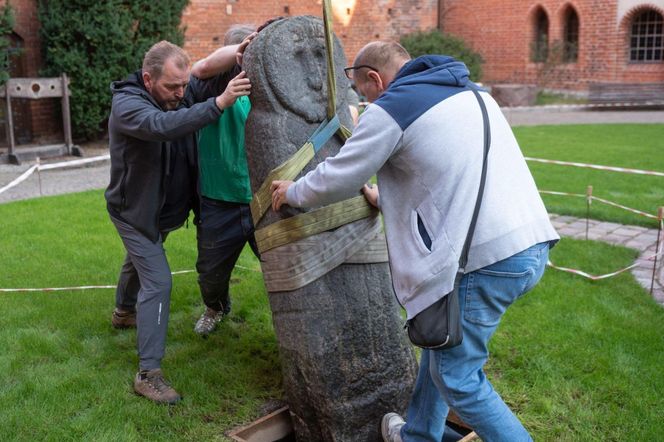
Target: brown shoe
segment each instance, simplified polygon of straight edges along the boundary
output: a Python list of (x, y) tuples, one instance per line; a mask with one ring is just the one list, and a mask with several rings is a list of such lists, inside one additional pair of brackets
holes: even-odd
[(175, 391), (164, 379), (161, 369), (153, 369), (153, 370), (138, 372), (135, 378), (133, 387), (136, 393), (149, 399), (158, 404), (176, 404), (181, 398), (180, 394)]
[(112, 315), (112, 326), (117, 329), (136, 328), (136, 311), (128, 311), (117, 308), (115, 308)]

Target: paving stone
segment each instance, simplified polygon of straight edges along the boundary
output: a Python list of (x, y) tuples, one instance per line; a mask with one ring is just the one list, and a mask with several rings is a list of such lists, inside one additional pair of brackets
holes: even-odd
[(567, 225), (567, 223), (558, 221), (559, 220), (552, 220), (551, 223), (554, 227), (556, 230), (563, 227)]
[(617, 223), (608, 222), (604, 221), (606, 222), (601, 222), (595, 226), (595, 229), (600, 230), (607, 231), (605, 232), (610, 232), (622, 227), (622, 225)]
[(604, 236), (604, 241), (608, 242), (612, 244), (622, 245), (631, 239), (631, 236), (627, 236), (615, 234), (616, 233), (612, 232)]
[(568, 223), (576, 221), (578, 218), (570, 216), (566, 216), (565, 215), (561, 216), (557, 216), (556, 221), (566, 223)]
[(572, 236), (578, 233), (578, 230), (576, 229), (572, 229), (566, 226), (559, 228), (557, 231), (561, 236)]
[[(577, 229), (582, 230), (585, 232), (586, 228), (586, 224), (585, 220), (578, 220), (568, 224), (569, 227)], [(590, 225), (591, 224), (587, 225), (590, 226)]]
[(593, 231), (590, 231), (588, 235), (588, 239), (591, 240), (603, 240), (606, 235), (606, 233), (597, 232)]
[(613, 231), (612, 233), (619, 235), (629, 236), (633, 237), (639, 235), (640, 231), (636, 230), (635, 230), (633, 226), (621, 226), (621, 227)]
[(644, 250), (648, 248), (652, 243), (639, 237), (635, 237), (637, 238), (633, 238), (625, 243), (626, 246), (632, 248), (639, 250)]

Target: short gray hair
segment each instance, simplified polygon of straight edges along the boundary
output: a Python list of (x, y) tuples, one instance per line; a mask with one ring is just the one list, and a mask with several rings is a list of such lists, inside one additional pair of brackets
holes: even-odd
[(190, 62), (190, 58), (184, 50), (178, 46), (164, 40), (162, 40), (151, 47), (146, 53), (143, 60), (142, 69), (150, 74), (151, 77), (156, 80), (161, 76), (164, 65), (167, 60), (173, 59), (178, 68), (183, 69), (189, 66)]
[(232, 45), (241, 43), (246, 37), (255, 31), (256, 27), (248, 24), (235, 24), (230, 27), (225, 34), (224, 39), (224, 46)]
[(392, 65), (396, 66), (403, 62), (411, 59), (410, 55), (406, 49), (400, 44), (395, 41), (389, 41), (378, 41), (372, 42), (366, 45), (361, 49), (356, 57), (355, 65), (369, 65), (380, 71)]

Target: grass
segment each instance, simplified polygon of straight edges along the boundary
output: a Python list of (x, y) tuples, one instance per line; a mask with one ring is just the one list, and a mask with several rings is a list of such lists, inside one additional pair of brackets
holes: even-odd
[[(278, 352), (264, 286), (254, 256), (245, 250), (232, 277), (233, 313), (207, 341), (193, 334), (193, 324), (202, 310), (195, 274), (175, 275), (164, 371), (186, 399), (176, 407), (158, 407), (131, 393), (131, 381), (137, 366), (134, 331), (113, 331), (109, 318), (114, 302), (114, 290), (100, 290), (33, 293), (0, 293), (0, 424), (2, 440), (124, 440), (225, 440), (227, 430), (255, 419), (283, 396)], [(536, 289), (510, 308), (490, 345), (492, 356), (486, 369), (493, 384), (538, 441), (573, 441), (664, 440), (664, 376), (660, 373), (664, 363), (664, 312), (628, 273), (596, 283), (550, 269)], [(0, 287), (47, 287), (115, 283), (124, 250), (107, 216), (101, 190), (0, 205), (2, 247), (0, 251)], [(517, 128), (517, 137), (529, 156), (664, 170), (664, 157), (655, 154), (662, 144), (662, 126), (621, 125), (596, 127)], [(557, 265), (581, 268), (595, 274), (609, 272), (633, 262), (635, 251), (602, 243), (564, 239), (551, 253)], [(530, 164), (539, 186), (582, 193), (588, 178), (584, 169)], [(181, 229), (169, 236), (166, 247), (172, 270), (193, 269), (196, 253), (194, 228)], [(661, 192), (662, 181), (638, 188), (620, 174), (610, 174), (595, 191), (624, 192), (623, 204), (645, 205), (652, 192)], [(574, 215), (574, 208), (566, 210), (572, 200), (553, 201), (545, 197), (549, 209)], [(596, 210), (601, 215), (615, 220), (619, 213)]]
[[(513, 130), (525, 155), (530, 157), (659, 171), (664, 173), (664, 124), (617, 124), (613, 125), (581, 125), (518, 127)], [(664, 177), (645, 176), (530, 162), (529, 166), (539, 189), (585, 194), (588, 185), (593, 185), (593, 195), (656, 215), (658, 207), (664, 206)], [(596, 202), (591, 207), (591, 218), (656, 228), (656, 221)], [(543, 199), (550, 212), (586, 217), (586, 198), (578, 198), (544, 195)]]
[[(0, 391), (2, 440), (224, 440), (223, 433), (262, 414), (266, 403), (283, 398), (277, 348), (260, 273), (236, 268), (232, 290), (235, 311), (207, 341), (196, 337), (191, 328), (202, 308), (194, 274), (175, 276), (165, 371), (185, 396), (184, 403), (172, 408), (155, 406), (131, 393), (131, 380), (137, 364), (134, 331), (115, 331), (109, 325), (113, 299), (113, 290), (76, 292), (0, 294)], [(660, 440), (664, 435), (662, 424), (664, 379), (658, 371), (664, 364), (664, 311), (627, 275), (596, 283), (549, 270), (542, 283), (509, 311), (490, 346), (493, 354), (488, 369), (492, 381), (538, 440)], [(124, 250), (104, 213), (100, 191), (0, 205), (4, 243), (0, 253), (1, 287), (35, 287), (114, 283)], [(580, 266), (598, 274), (632, 262), (636, 252), (600, 243), (565, 240), (553, 250), (552, 260), (561, 265)], [(195, 256), (194, 230), (181, 229), (168, 238), (167, 250), (173, 271), (192, 268)], [(243, 267), (258, 268), (254, 256), (245, 250), (240, 262)]]
[(535, 104), (538, 105), (570, 104), (587, 104), (587, 99), (570, 96), (567, 96), (563, 94), (559, 94), (540, 91), (537, 95)]
[[(234, 312), (215, 335), (204, 341), (193, 333), (193, 324), (203, 309), (194, 273), (174, 276), (169, 333), (164, 369), (170, 380), (186, 396), (183, 405), (171, 408), (155, 406), (131, 394), (131, 382), (137, 366), (135, 331), (114, 331), (110, 326), (110, 316), (114, 303), (114, 290), (0, 294), (0, 391), (2, 440), (221, 440), (224, 431), (259, 416), (267, 403), (283, 397), (277, 349), (261, 275), (255, 271), (238, 268), (233, 275)], [(100, 285), (115, 284), (124, 249), (106, 214), (102, 192), (93, 192), (46, 198), (1, 205), (3, 246), (0, 250), (0, 287), (53, 287), (89, 284)], [(192, 269), (195, 261), (195, 231), (191, 228), (179, 230), (168, 237), (166, 247), (172, 270)], [(252, 254), (243, 254), (239, 264), (250, 269), (260, 268)]]

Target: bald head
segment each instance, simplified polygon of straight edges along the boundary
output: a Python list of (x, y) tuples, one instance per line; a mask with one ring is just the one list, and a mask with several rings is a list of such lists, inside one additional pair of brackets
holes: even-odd
[(354, 66), (365, 65), (373, 67), (380, 72), (393, 73), (393, 77), (403, 65), (412, 58), (405, 48), (395, 41), (376, 41), (368, 44), (360, 50), (355, 60)]
[(408, 62), (411, 58), (406, 49), (398, 43), (394, 41), (377, 41), (368, 44), (361, 49), (355, 59), (354, 66), (361, 67), (356, 69), (353, 73), (353, 79), (357, 87), (367, 99), (371, 102), (378, 98), (387, 88), (403, 65)]

